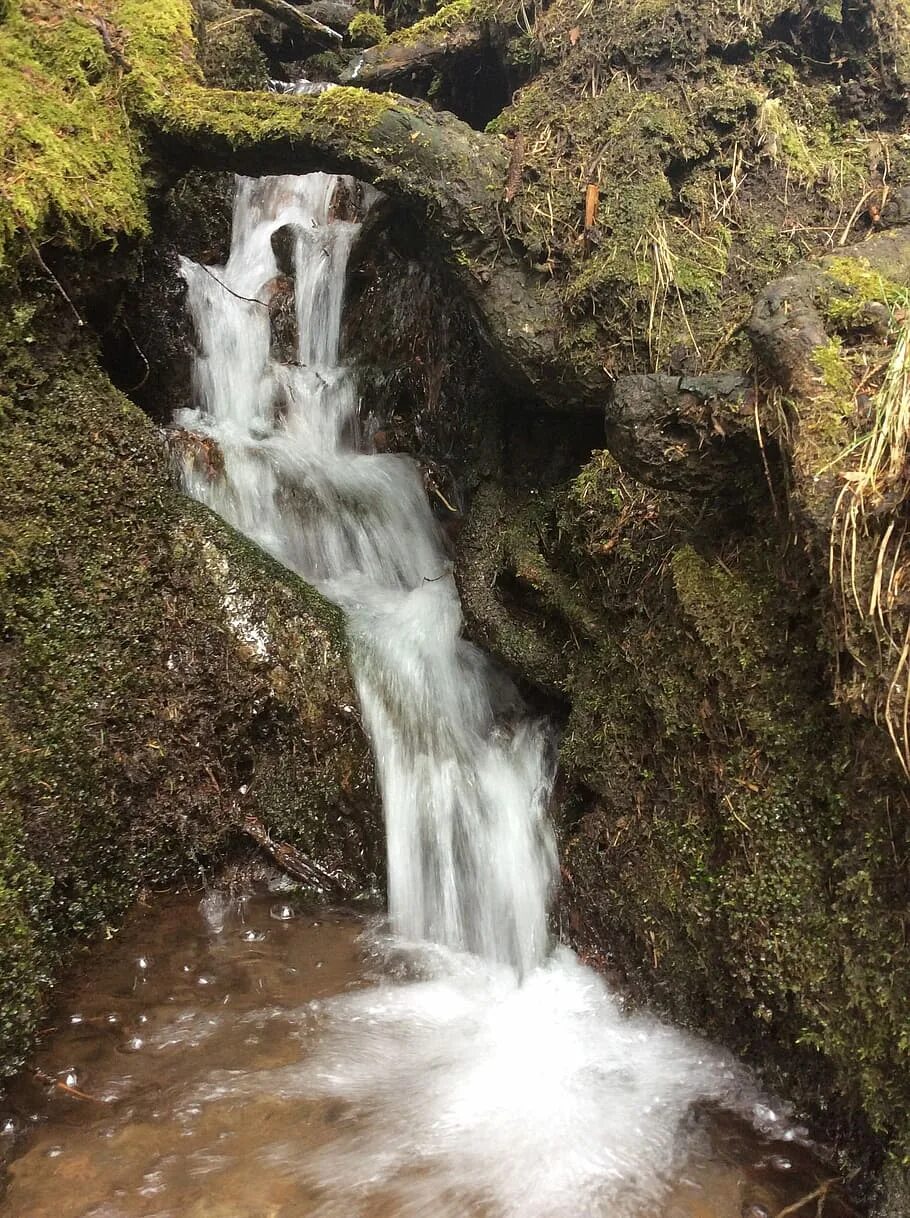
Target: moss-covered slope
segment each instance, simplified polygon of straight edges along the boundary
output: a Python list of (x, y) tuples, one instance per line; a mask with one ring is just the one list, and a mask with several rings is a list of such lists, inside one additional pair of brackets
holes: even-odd
[(142, 413), (114, 389), (98, 367), (89, 341), (60, 339), (71, 328), (58, 301), (25, 293), (7, 325), (4, 373), (15, 394), (5, 399), (0, 438), (0, 543), (0, 1076), (18, 1063), (34, 1031), (47, 985), (68, 948), (114, 922), (141, 886), (204, 870), (248, 812), (260, 817), (276, 837), (294, 841), (353, 890), (375, 874), (377, 841), (370, 759), (355, 708), (337, 611), (171, 487), (160, 434)]

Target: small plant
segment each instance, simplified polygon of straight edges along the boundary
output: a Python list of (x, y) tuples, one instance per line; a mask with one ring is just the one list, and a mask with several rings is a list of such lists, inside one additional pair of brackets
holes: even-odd
[[(852, 450), (857, 456), (856, 467), (844, 473), (844, 485), (838, 497), (833, 518), (829, 562), (831, 580), (840, 588), (843, 614), (846, 619), (851, 600), (860, 619), (871, 627), (884, 671), (889, 675), (888, 687), (876, 701), (904, 770), (910, 775), (910, 620), (907, 595), (910, 563), (903, 550), (908, 530), (906, 510), (910, 496), (910, 314), (905, 300), (903, 309), (894, 311), (897, 331), (894, 349), (875, 401), (875, 416), (871, 430)], [(872, 560), (863, 556), (871, 550)]]
[(352, 45), (359, 47), (370, 47), (384, 40), (387, 35), (385, 23), (379, 14), (360, 11), (353, 19), (348, 28), (348, 38)]

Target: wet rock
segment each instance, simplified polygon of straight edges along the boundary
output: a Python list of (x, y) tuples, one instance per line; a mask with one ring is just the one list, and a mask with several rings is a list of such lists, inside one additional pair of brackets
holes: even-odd
[(750, 396), (750, 382), (738, 373), (723, 373), (710, 376), (691, 377), (650, 374), (622, 377), (617, 381), (606, 419), (607, 446), (625, 470), (651, 487), (702, 495), (722, 482), (741, 481), (744, 473), (762, 471)]
[(224, 461), (223, 454), (217, 442), (213, 437), (190, 431), (181, 429), (169, 431), (166, 435), (166, 444), (168, 451), (178, 468), (189, 468), (201, 474), (208, 480), (213, 480), (221, 475), (224, 469)]
[(296, 363), (298, 358), (298, 334), (295, 304), (296, 296), (294, 280), (286, 275), (281, 275), (272, 280), (265, 290), (268, 307), (271, 330), (271, 357), (279, 363), (290, 364)]
[(881, 224), (891, 227), (903, 225), (910, 225), (910, 186), (903, 186), (891, 190), (881, 210)]
[(271, 245), (280, 275), (291, 278), (295, 272), (295, 245), (301, 234), (301, 230), (298, 225), (286, 224), (275, 230), (271, 238)]

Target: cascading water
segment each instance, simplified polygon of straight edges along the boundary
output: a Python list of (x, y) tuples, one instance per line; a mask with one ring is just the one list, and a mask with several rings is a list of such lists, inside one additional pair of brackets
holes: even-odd
[[(599, 978), (547, 937), (547, 906), (555, 874), (555, 842), (545, 814), (554, 770), (547, 728), (529, 718), (511, 684), (461, 634), (460, 608), (451, 570), (415, 464), (405, 457), (375, 452), (359, 436), (354, 376), (338, 355), (347, 256), (374, 193), (348, 179), (317, 175), (238, 180), (230, 258), (220, 269), (182, 262), (199, 346), (194, 377), (198, 407), (176, 421), (218, 446), (220, 458), (203, 469), (189, 457), (183, 465), (186, 488), (341, 606), (347, 617), (355, 679), (377, 764), (387, 825), (391, 927), (418, 965), (418, 979), (375, 987), (333, 1001), (318, 1052), (295, 1068), (261, 1072), (233, 1086), (294, 1096), (327, 1096), (348, 1104), (351, 1118), (299, 1175), (320, 1188), (321, 1214), (492, 1215), (538, 1218), (653, 1214), (680, 1150), (679, 1129), (694, 1100), (707, 1098), (753, 1112), (759, 1102), (742, 1073), (724, 1056), (644, 1016), (626, 1017)], [(293, 270), (297, 341), (295, 363), (273, 354), (269, 307), (276, 293), (289, 291), (274, 248), (284, 249), (284, 270)]]
[[(363, 451), (357, 444), (357, 399), (352, 371), (338, 362), (344, 271), (358, 224), (345, 218), (372, 201), (353, 181), (320, 175), (239, 181), (235, 208), (233, 244), (227, 265), (214, 273), (186, 261), (182, 264), (200, 347), (195, 380), (200, 410), (183, 414), (179, 422), (217, 441), (224, 471), (213, 480), (187, 464), (187, 489), (346, 609), (357, 685), (378, 768), (387, 824), (391, 921), (400, 935), (459, 948), (527, 970), (542, 959), (547, 943), (546, 906), (555, 863), (553, 840), (544, 815), (551, 777), (546, 733), (522, 716), (515, 694), (478, 650), (460, 638), (460, 607), (450, 567), (415, 464), (405, 457)], [(281, 365), (270, 356), (270, 321), (266, 300), (280, 278), (271, 236), (287, 228), (293, 243), (297, 330), (297, 364)]]

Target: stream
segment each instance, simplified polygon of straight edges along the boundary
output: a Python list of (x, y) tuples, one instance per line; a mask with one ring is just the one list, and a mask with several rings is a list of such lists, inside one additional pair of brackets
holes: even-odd
[[(161, 896), (135, 910), (126, 928), (99, 949), (62, 990), (36, 1059), (41, 1073), (25, 1072), (14, 1082), (0, 1120), (0, 1149), (13, 1155), (1, 1212), (11, 1218), (271, 1218), (541, 1215), (640, 1215), (644, 1218), (764, 1218), (808, 1194), (831, 1174), (784, 1122), (751, 1100), (749, 1112), (687, 1101), (703, 1089), (706, 1073), (735, 1103), (742, 1080), (732, 1063), (649, 1019), (627, 1018), (596, 977), (565, 955), (524, 987), (463, 958), (425, 956), (420, 962), (380, 922), (350, 911), (313, 908), (296, 896), (259, 887), (232, 898), (224, 894)], [(831, 1196), (823, 1218), (844, 1218), (848, 1212)], [(600, 1200), (580, 1190), (597, 1179)]]
[[(182, 262), (197, 342), (195, 405), (175, 421), (217, 458), (203, 463), (186, 444), (182, 472), (186, 489), (340, 606), (346, 617), (354, 678), (376, 762), (387, 830), (389, 902), (387, 923), (340, 911), (311, 911), (294, 897), (259, 892), (164, 899), (103, 949), (68, 993), (39, 1057), (42, 1074), (21, 1079), (8, 1120), (11, 1134), (35, 1127), (19, 1144), (2, 1212), (26, 1218), (744, 1218), (770, 1218), (812, 1192), (830, 1173), (811, 1155), (806, 1136), (730, 1055), (644, 1014), (627, 1013), (619, 996), (550, 933), (549, 908), (558, 876), (554, 835), (547, 814), (555, 771), (554, 730), (528, 712), (509, 678), (461, 635), (461, 611), (451, 566), (416, 464), (408, 457), (374, 451), (362, 419), (354, 367), (339, 354), (346, 267), (376, 193), (350, 179), (315, 175), (237, 180), (231, 253), (223, 268)], [(293, 322), (294, 351), (277, 349), (275, 302)], [(819, 1195), (827, 1218), (845, 1213), (833, 1192)]]

